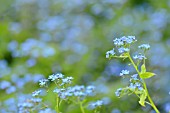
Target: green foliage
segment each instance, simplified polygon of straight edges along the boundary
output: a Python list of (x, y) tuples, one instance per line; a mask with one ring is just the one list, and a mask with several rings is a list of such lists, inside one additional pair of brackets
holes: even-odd
[(145, 73), (146, 72), (146, 68), (144, 63), (141, 67), (141, 74)]
[(147, 93), (144, 89), (141, 95), (140, 93), (140, 99), (139, 103), (140, 105), (145, 107), (145, 101), (147, 97)]
[(141, 74), (141, 78), (145, 79), (153, 77), (153, 76), (157, 74), (150, 72), (146, 72)]

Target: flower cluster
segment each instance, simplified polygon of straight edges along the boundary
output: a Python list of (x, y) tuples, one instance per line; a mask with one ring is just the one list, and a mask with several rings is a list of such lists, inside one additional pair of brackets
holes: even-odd
[(18, 103), (18, 107), (19, 113), (27, 113), (35, 111), (33, 112), (41, 110), (36, 108), (38, 104), (39, 105), (43, 107), (45, 106), (43, 105), (44, 106), (41, 105), (42, 101), (42, 97), (41, 99), (39, 96), (42, 91), (41, 90), (37, 90), (33, 92), (32, 93), (32, 97), (27, 99), (23, 102)]
[(85, 97), (89, 96), (93, 96), (94, 95), (94, 91), (95, 87), (93, 86), (88, 86), (86, 87), (82, 85), (80, 86), (76, 85), (76, 86), (65, 88), (60, 89), (56, 88), (56, 89), (52, 91), (55, 93), (57, 93), (60, 98), (65, 100), (68, 99), (76, 97), (77, 98), (81, 98), (81, 100), (85, 99)]
[(104, 105), (104, 104), (103, 100), (97, 100), (97, 101), (89, 103), (89, 109), (93, 109), (91, 110), (99, 108), (103, 105)]
[(135, 92), (136, 91), (140, 91), (144, 89), (143, 87), (140, 79), (138, 79), (138, 74), (135, 74), (131, 76), (130, 81), (130, 85), (128, 86), (131, 91)]
[[(122, 55), (125, 56), (124, 54), (129, 52), (130, 50), (130, 45), (133, 43), (137, 41), (135, 37), (136, 36), (126, 36), (128, 37), (124, 36), (123, 37), (114, 39), (113, 42), (115, 46), (116, 47), (117, 47), (119, 54), (120, 52), (121, 57)], [(109, 59), (112, 57), (116, 56), (116, 53), (114, 48), (111, 50), (106, 52), (106, 58), (110, 58)]]
[(70, 84), (72, 83), (73, 77), (68, 77), (64, 78), (64, 75), (60, 73), (55, 73), (57, 74), (53, 74), (48, 77), (48, 79), (43, 79), (39, 80), (39, 83), (40, 87), (48, 87), (48, 85), (50, 81), (55, 82), (55, 84), (57, 84), (61, 86), (65, 85)]
[(58, 74), (53, 74), (48, 77), (49, 80), (53, 81), (61, 79), (65, 76), (64, 75), (60, 73), (56, 73)]
[[(88, 97), (95, 96), (96, 92), (95, 91), (95, 87), (91, 85), (87, 86), (82, 85), (78, 85), (72, 86), (72, 83), (73, 77), (66, 77), (62, 74), (61, 73), (57, 73), (48, 76), (48, 79), (43, 79), (39, 80), (39, 83), (40, 87), (44, 87), (48, 89), (51, 83), (53, 83), (57, 86), (53, 89), (52, 93), (56, 94), (57, 101), (56, 106), (56, 111), (59, 112), (60, 112), (59, 109), (60, 104), (65, 101), (65, 102), (68, 101), (78, 104), (80, 104), (81, 108), (84, 108), (83, 104)], [(40, 96), (41, 90), (37, 90), (32, 93), (33, 98), (34, 97)], [(32, 102), (40, 102), (40, 99), (36, 98), (35, 99), (31, 99)], [(95, 105), (98, 106), (100, 105)]]
[[(116, 90), (115, 95), (118, 97), (120, 97), (124, 95), (130, 95), (134, 93), (135, 94), (139, 97), (144, 95), (146, 98), (145, 92), (146, 94), (146, 92), (143, 86), (141, 79), (139, 79), (138, 74), (135, 74), (131, 76), (129, 81), (129, 85), (128, 86), (124, 88), (120, 88)], [(140, 104), (144, 106), (144, 104), (139, 102)]]
[(126, 36), (128, 37), (124, 36), (120, 38), (115, 38), (117, 39), (113, 40), (115, 46), (120, 47), (130, 44), (131, 44), (137, 41), (135, 37), (136, 36)]

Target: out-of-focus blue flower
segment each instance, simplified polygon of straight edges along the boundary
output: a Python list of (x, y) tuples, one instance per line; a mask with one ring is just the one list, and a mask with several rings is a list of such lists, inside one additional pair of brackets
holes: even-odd
[(11, 86), (11, 83), (7, 81), (1, 81), (0, 84), (0, 89), (5, 89)]
[(107, 97), (104, 97), (100, 100), (102, 100), (104, 105), (107, 105), (111, 103), (111, 98)]
[(37, 113), (57, 113), (49, 108), (45, 108), (47, 109), (41, 110)]
[(31, 67), (35, 65), (36, 63), (36, 59), (32, 58), (31, 58), (27, 60), (27, 63), (28, 67)]
[(9, 94), (14, 93), (16, 91), (16, 87), (14, 86), (10, 86), (10, 87), (6, 89), (6, 93)]
[(170, 112), (170, 102), (169, 102), (164, 105), (164, 109), (167, 113)]
[(110, 112), (113, 113), (120, 113), (122, 112), (118, 109), (114, 109)]

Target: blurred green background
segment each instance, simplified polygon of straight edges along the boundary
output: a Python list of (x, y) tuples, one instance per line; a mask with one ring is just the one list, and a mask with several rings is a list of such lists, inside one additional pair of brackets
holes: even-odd
[[(138, 39), (137, 45), (144, 43), (148, 43), (151, 45), (151, 49), (148, 54), (148, 58), (147, 62), (148, 70), (155, 72), (158, 75), (150, 79), (146, 80), (149, 90), (153, 99), (161, 113), (167, 113), (170, 109), (170, 97), (169, 93), (170, 89), (170, 35), (170, 0), (87, 0), (0, 0), (0, 110), (1, 113), (15, 113), (17, 102), (22, 96), (32, 92), (39, 87), (38, 84), (38, 80), (56, 72), (61, 72), (66, 75), (74, 77), (74, 84), (83, 85), (95, 84), (99, 93), (94, 100), (105, 97), (111, 98), (108, 106), (103, 107), (101, 113), (154, 113), (150, 106), (142, 107), (138, 104), (138, 99), (134, 95), (126, 97), (120, 99), (116, 97), (114, 93), (117, 88), (124, 86), (128, 84), (118, 76), (121, 70), (128, 67), (128, 61), (109, 60), (105, 58), (105, 52), (113, 48), (113, 44), (112, 40), (117, 37), (133, 35)], [(67, 104), (62, 106), (63, 113), (80, 113), (79, 107), (77, 106)], [(46, 98), (52, 104), (51, 109), (54, 105), (54, 96), (49, 94)], [(134, 51), (138, 47), (134, 45)], [(88, 109), (86, 112), (91, 112)]]

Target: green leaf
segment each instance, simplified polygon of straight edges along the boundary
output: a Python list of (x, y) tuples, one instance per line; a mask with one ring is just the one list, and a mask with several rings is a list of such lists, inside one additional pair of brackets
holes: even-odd
[(144, 63), (141, 67), (141, 73), (145, 73), (146, 72), (146, 68)]
[(139, 103), (140, 105), (145, 106), (145, 101), (147, 97), (147, 94), (145, 90), (144, 91), (140, 96), (140, 100)]
[(145, 79), (150, 78), (155, 75), (157, 74), (149, 72), (144, 72), (146, 73), (142, 73), (141, 76), (140, 74), (141, 78)]

